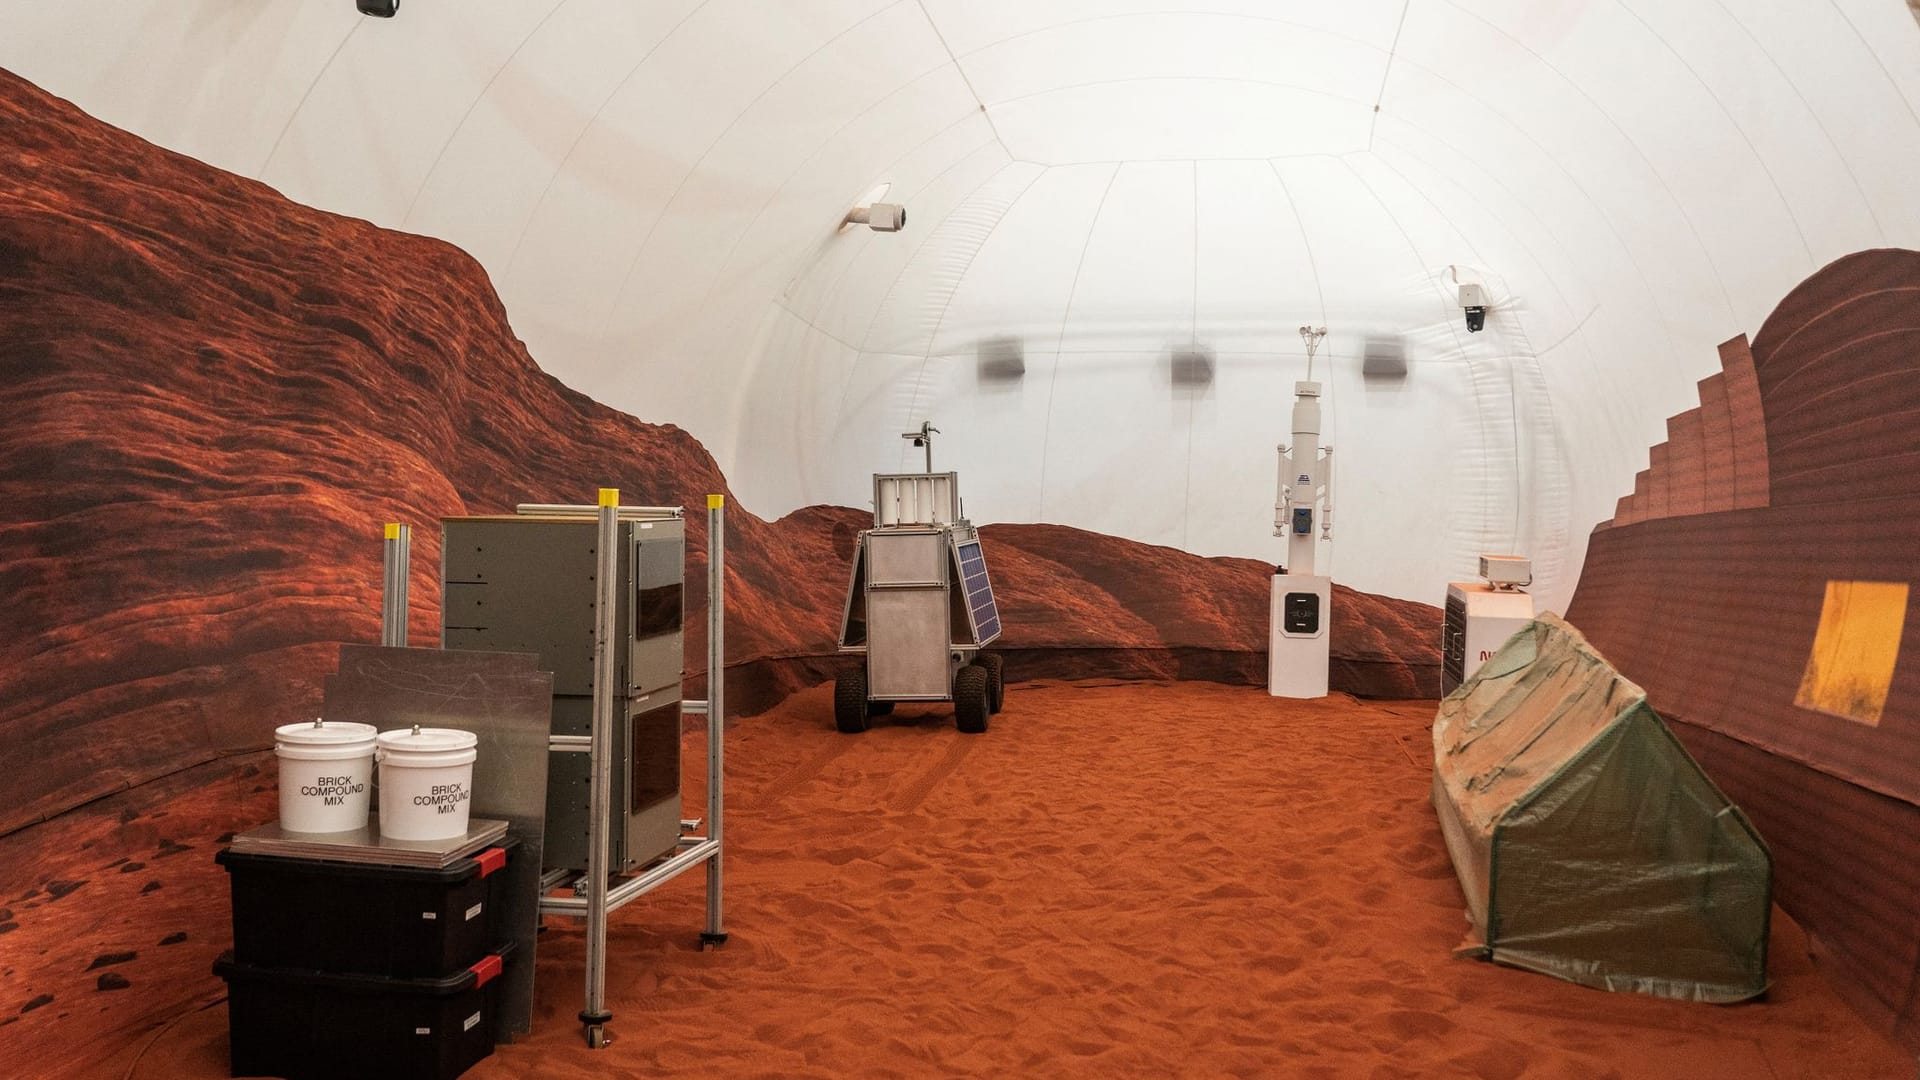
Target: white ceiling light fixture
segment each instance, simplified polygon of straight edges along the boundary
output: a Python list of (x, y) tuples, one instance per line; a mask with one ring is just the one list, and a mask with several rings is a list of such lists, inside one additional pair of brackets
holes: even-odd
[(845, 224), (865, 224), (875, 232), (895, 232), (903, 230), (906, 221), (906, 212), (903, 205), (891, 203), (874, 203), (868, 206), (857, 207), (850, 211), (845, 219)]
[(906, 222), (906, 212), (903, 204), (880, 201), (890, 192), (891, 182), (883, 182), (872, 189), (847, 213), (841, 224), (841, 232), (856, 224), (863, 224), (878, 232), (897, 232), (903, 230)]

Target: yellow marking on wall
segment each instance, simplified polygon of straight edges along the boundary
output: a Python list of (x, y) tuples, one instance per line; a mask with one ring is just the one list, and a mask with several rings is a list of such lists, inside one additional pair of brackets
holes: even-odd
[(1877, 726), (1883, 713), (1899, 653), (1910, 588), (1906, 583), (1829, 581), (1814, 642), (1795, 701), (1797, 706)]

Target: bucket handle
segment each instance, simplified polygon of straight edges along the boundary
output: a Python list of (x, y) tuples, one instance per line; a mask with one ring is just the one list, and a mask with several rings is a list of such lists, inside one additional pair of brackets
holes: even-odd
[[(385, 748), (376, 744), (374, 751), (374, 760), (376, 765), (385, 760)], [(411, 734), (416, 736), (420, 734), (422, 729), (420, 724), (416, 723), (412, 725)]]

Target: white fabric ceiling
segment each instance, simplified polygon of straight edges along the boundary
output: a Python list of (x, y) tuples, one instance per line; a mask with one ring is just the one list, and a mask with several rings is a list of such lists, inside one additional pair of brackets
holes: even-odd
[[(567, 383), (644, 418), (684, 425), (714, 449), (744, 499), (763, 514), (821, 501), (863, 504), (870, 472), (913, 463), (897, 433), (933, 418), (938, 466), (957, 468), (975, 520), (1051, 520), (1190, 549), (1271, 558), (1272, 457), (1306, 361), (1295, 328), (1327, 324), (1328, 440), (1337, 447), (1335, 576), (1358, 587), (1431, 601), (1484, 550), (1534, 553), (1547, 603), (1565, 603), (1593, 523), (1606, 516), (1728, 336), (1754, 329), (1783, 292), (1827, 260), (1867, 246), (1920, 246), (1920, 32), (1902, 0), (1371, 0), (406, 0), (395, 20), (361, 18), (347, 0), (0, 0), (0, 63), (108, 121), (322, 207), (455, 241), (485, 265), (537, 360)], [(910, 214), (899, 235), (835, 228), (846, 208), (882, 182)], [(1467, 335), (1453, 293), (1455, 277), (1487, 283), (1497, 302), (1484, 334)], [(1403, 350), (1408, 377), (1366, 380), (1358, 371), (1369, 340)], [(1174, 353), (1210, 358), (1210, 382), (1175, 385)]]

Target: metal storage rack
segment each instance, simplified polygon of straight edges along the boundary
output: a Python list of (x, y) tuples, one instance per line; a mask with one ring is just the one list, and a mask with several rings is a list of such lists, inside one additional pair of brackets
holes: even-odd
[[(707, 834), (680, 836), (674, 853), (616, 885), (612, 880), (610, 843), (615, 809), (611, 800), (615, 704), (615, 643), (619, 638), (617, 593), (620, 521), (684, 515), (683, 507), (621, 507), (616, 489), (600, 489), (598, 505), (523, 504), (515, 508), (518, 515), (566, 520), (592, 519), (597, 523), (593, 714), (590, 735), (549, 735), (551, 752), (589, 754), (588, 857), (586, 871), (550, 870), (540, 880), (539, 914), (585, 919), (587, 940), (584, 1004), (579, 1016), (587, 1045), (598, 1049), (610, 1044), (605, 992), (607, 919), (614, 911), (697, 866), (706, 867), (706, 917), (701, 946), (716, 947), (727, 940), (723, 919), (724, 728), (724, 496), (708, 495), (708, 690), (706, 700), (681, 700), (681, 714), (707, 716)], [(383, 600), (383, 643), (405, 643), (405, 580), (410, 536), (390, 526), (387, 533), (386, 584)], [(702, 821), (681, 820), (682, 831), (698, 830)]]

